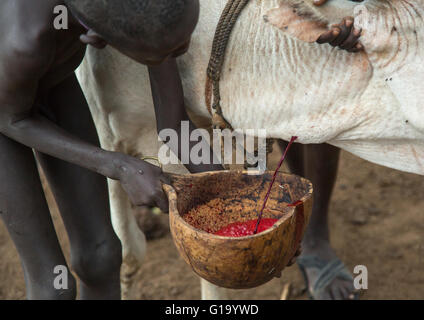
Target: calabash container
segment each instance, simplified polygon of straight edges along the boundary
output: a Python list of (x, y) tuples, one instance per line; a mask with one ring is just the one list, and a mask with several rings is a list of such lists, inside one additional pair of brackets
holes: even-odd
[(210, 200), (220, 198), (230, 202), (237, 201), (240, 206), (242, 220), (246, 221), (256, 219), (274, 172), (267, 172), (262, 175), (250, 175), (246, 172), (226, 171), (216, 171), (189, 175), (173, 176), (172, 186), (163, 186), (168, 196), (170, 207), (169, 213), (171, 233), (175, 244), (182, 257), (200, 277), (220, 287), (235, 289), (244, 289), (256, 287), (267, 282), (276, 276), (280, 276), (282, 271), (292, 259), (298, 248), (302, 239), (312, 211), (312, 184), (307, 180), (295, 175), (278, 173), (264, 213), (264, 218), (279, 219), (271, 228), (259, 234), (237, 238), (233, 237), (224, 237), (212, 234), (196, 228), (186, 222), (182, 216), (194, 207), (206, 203)]

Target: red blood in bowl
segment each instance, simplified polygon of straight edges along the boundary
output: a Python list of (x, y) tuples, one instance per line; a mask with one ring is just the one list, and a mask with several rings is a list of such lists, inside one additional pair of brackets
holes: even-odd
[[(225, 227), (214, 233), (216, 235), (228, 237), (242, 237), (246, 236), (253, 235), (257, 224), (257, 219), (256, 219), (245, 222), (237, 222), (230, 224)], [(262, 219), (258, 227), (257, 233), (262, 232), (272, 227), (279, 219), (275, 219), (268, 218)]]

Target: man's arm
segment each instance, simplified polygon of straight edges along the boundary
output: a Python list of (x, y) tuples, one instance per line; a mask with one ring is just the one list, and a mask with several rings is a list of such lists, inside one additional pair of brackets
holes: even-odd
[[(181, 126), (182, 121), (188, 121), (190, 134), (196, 127), (189, 118), (185, 108), (183, 89), (181, 80), (175, 58), (171, 58), (158, 66), (149, 67), (149, 72), (157, 123), (157, 128), (159, 133), (162, 129), (173, 129), (178, 133), (179, 141), (179, 146), (170, 146), (173, 152), (177, 155), (180, 160), (182, 159), (182, 144), (188, 142), (182, 141)], [(223, 170), (222, 165), (213, 164), (213, 160), (216, 156), (210, 147), (210, 154), (211, 164), (201, 164), (197, 165), (191, 162), (191, 158), (189, 164), (185, 165), (188, 170), (193, 173), (208, 171)], [(192, 147), (198, 143), (189, 141), (189, 155)]]
[(134, 205), (158, 205), (163, 211), (167, 211), (167, 201), (162, 191), (161, 181), (169, 184), (169, 179), (163, 174), (160, 169), (148, 163), (121, 153), (107, 151), (81, 140), (65, 131), (43, 116), (33, 112), (33, 105), (37, 91), (38, 77), (29, 75), (41, 74), (41, 70), (30, 64), (31, 69), (25, 69), (25, 63), (19, 68), (15, 69), (20, 71), (20, 76), (15, 77), (11, 76), (9, 81), (0, 85), (0, 133), (20, 143), (38, 151), (91, 170), (112, 179), (119, 180)]
[(114, 153), (103, 150), (87, 143), (71, 135), (41, 115), (26, 112), (20, 115), (15, 113), (1, 114), (1, 122), (0, 132), (6, 136), (26, 146), (59, 159), (87, 168), (112, 179), (119, 180), (120, 176), (119, 161)]

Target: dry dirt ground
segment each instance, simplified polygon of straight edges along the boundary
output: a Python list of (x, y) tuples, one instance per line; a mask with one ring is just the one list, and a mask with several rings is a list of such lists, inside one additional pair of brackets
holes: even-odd
[[(355, 265), (366, 265), (369, 272), (369, 289), (362, 294), (362, 299), (424, 299), (424, 177), (404, 173), (374, 165), (343, 152), (340, 167), (339, 176), (331, 204), (331, 241), (340, 257), (352, 271)], [(168, 233), (163, 239), (149, 241), (146, 261), (137, 275), (137, 284), (136, 299), (200, 299), (200, 287), (198, 278), (179, 256)], [(0, 299), (25, 299), (24, 282), (18, 257), (3, 225), (0, 222)], [(304, 287), (298, 267), (294, 266), (283, 272), (283, 277), (253, 290), (231, 291), (229, 297), (240, 299), (280, 299), (282, 288), (288, 283), (292, 283), (291, 299), (303, 299), (307, 296), (302, 292)], [(56, 209), (52, 209), (54, 220), (63, 248), (67, 252), (69, 248), (68, 241)], [(168, 219), (164, 215), (161, 220), (166, 224)], [(278, 154), (274, 154), (273, 160), (278, 159)]]

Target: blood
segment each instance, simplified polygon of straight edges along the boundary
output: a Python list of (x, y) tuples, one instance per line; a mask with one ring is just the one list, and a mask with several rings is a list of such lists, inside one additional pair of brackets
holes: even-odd
[(303, 201), (299, 200), (289, 205), (291, 207), (297, 207), (296, 216), (296, 217), (295, 238), (293, 252), (295, 253), (299, 247), (302, 239), (301, 238), (302, 233), (304, 228), (305, 221), (304, 210), (304, 205)]
[[(257, 219), (256, 219), (245, 222), (237, 222), (230, 224), (216, 232), (213, 234), (228, 237), (242, 237), (246, 236), (253, 235), (256, 227)], [(267, 219), (262, 219), (259, 225), (258, 230), (259, 233), (264, 231), (272, 227), (279, 219), (275, 219), (265, 218)]]
[[(236, 222), (229, 225), (225, 227), (214, 233), (215, 235), (219, 235), (229, 237), (241, 237), (256, 234), (264, 231), (272, 227), (279, 219), (263, 219), (263, 212), (265, 208), (278, 173), (281, 167), (292, 144), (296, 141), (298, 137), (293, 136), (290, 141), (275, 171), (270, 185), (267, 191), (264, 201), (263, 205), (259, 214), (258, 219), (251, 220), (246, 222)], [(295, 206), (301, 204), (296, 202), (290, 205)]]
[(297, 136), (293, 136), (290, 141), (285, 151), (282, 156), (278, 165), (274, 173), (272, 180), (265, 197), (263, 205), (258, 218), (254, 233), (255, 235), (259, 231), (259, 227), (263, 214), (263, 212), (265, 208), (270, 195), (270, 193), (275, 182), (277, 174), (279, 171), (282, 165), (291, 146), (297, 139), (298, 138)]
[(304, 203), (300, 200), (297, 201), (288, 205), (290, 207), (296, 207), (303, 204)]

